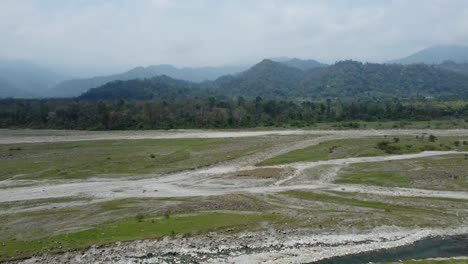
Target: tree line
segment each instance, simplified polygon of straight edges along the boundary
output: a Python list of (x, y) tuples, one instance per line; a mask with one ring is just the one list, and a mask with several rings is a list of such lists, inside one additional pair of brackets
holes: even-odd
[(40, 128), (63, 129), (105, 130), (197, 128), (245, 128), (263, 126), (288, 126), (301, 127), (308, 126), (321, 122), (385, 121), (419, 121), (446, 118), (468, 118), (468, 102), (403, 102), (396, 99), (381, 100), (331, 99), (316, 101), (294, 101), (257, 98), (248, 99), (241, 97), (229, 99), (218, 99), (214, 97), (192, 98), (169, 101), (161, 100), (124, 100), (90, 101), (71, 99), (62, 99), (32, 100), (10, 99), (0, 100), (0, 128)]

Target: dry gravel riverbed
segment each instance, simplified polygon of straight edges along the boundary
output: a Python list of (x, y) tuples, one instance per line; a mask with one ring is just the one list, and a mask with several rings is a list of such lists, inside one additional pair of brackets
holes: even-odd
[(464, 129), (449, 129), (445, 130), (437, 129), (410, 129), (362, 130), (275, 130), (253, 131), (221, 131), (199, 130), (180, 130), (158, 131), (118, 131), (104, 132), (47, 130), (19, 130), (23, 133), (20, 133), (16, 130), (10, 130), (0, 129), (0, 144), (25, 143), (54, 142), (80, 141), (87, 140), (136, 139), (166, 139), (189, 138), (229, 138), (248, 137), (272, 135), (281, 135), (285, 136), (298, 135), (334, 135), (344, 137), (359, 137), (385, 135), (419, 135), (423, 133), (432, 134), (439, 136), (464, 136), (468, 135), (468, 130)]

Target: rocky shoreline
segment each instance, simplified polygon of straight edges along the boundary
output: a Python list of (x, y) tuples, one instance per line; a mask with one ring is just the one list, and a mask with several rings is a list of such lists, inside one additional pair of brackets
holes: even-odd
[(396, 227), (380, 227), (366, 233), (337, 234), (311, 234), (309, 230), (303, 230), (285, 231), (273, 230), (251, 233), (242, 233), (229, 235), (218, 233), (210, 233), (205, 235), (189, 237), (179, 236), (162, 238), (155, 240), (144, 240), (128, 242), (121, 242), (99, 247), (94, 246), (87, 249), (57, 254), (47, 254), (9, 263), (98, 263), (115, 263), (119, 264), (130, 263), (308, 263), (334, 257), (405, 246), (426, 238), (440, 236), (448, 236), (468, 233), (468, 228), (448, 229), (403, 229)]

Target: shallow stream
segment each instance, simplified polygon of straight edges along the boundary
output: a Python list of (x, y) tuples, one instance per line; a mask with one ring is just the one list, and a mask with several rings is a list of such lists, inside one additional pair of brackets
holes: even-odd
[(363, 253), (359, 254), (333, 258), (316, 262), (316, 264), (355, 264), (383, 262), (397, 262), (401, 260), (406, 260), (434, 258), (468, 257), (468, 234), (460, 235), (448, 237), (438, 237), (422, 240), (410, 245), (392, 249)]

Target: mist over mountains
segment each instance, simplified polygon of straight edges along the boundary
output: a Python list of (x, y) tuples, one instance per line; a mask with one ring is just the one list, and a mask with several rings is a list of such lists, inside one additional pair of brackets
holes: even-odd
[(446, 61), (452, 61), (456, 63), (468, 63), (468, 46), (450, 45), (440, 45), (436, 46), (433, 46), (415, 53), (404, 58), (392, 61), (393, 63), (406, 64), (424, 63), (427, 64), (440, 64)]
[[(144, 67), (137, 67), (123, 73), (89, 78), (66, 80), (66, 77), (40, 66), (25, 62), (0, 60), (0, 97), (27, 98), (66, 97), (76, 97), (94, 88), (100, 88), (84, 95), (80, 98), (97, 98), (101, 99), (122, 98), (146, 99), (159, 97), (168, 98), (183, 97), (188, 95), (197, 96), (211, 95), (236, 96), (240, 95), (249, 96), (306, 98), (364, 96), (386, 96), (397, 93), (403, 96), (423, 96), (430, 97), (451, 96), (464, 93), (468, 74), (468, 46), (445, 46), (430, 47), (404, 58), (393, 61), (389, 64), (363, 63), (352, 61), (344, 61), (329, 65), (313, 60), (283, 57), (267, 59), (250, 67), (246, 65), (234, 65), (217, 67), (179, 68), (167, 64)], [(146, 87), (141, 91), (141, 85)]]
[(137, 67), (123, 73), (113, 75), (96, 77), (85, 79), (75, 79), (62, 82), (51, 89), (50, 94), (53, 97), (72, 97), (77, 96), (91, 89), (105, 84), (112, 81), (121, 80), (144, 79), (162, 75), (166, 75), (176, 79), (195, 82), (201, 82), (207, 80), (213, 80), (221, 76), (229, 74), (234, 74), (245, 70), (249, 66), (223, 66), (219, 67), (183, 68), (178, 68), (171, 65), (152, 65), (154, 66), (142, 67)]
[(24, 61), (16, 60), (0, 60), (0, 97), (11, 97), (26, 98), (41, 97), (48, 93), (50, 89), (66, 78), (65, 76), (56, 73), (44, 67)]

